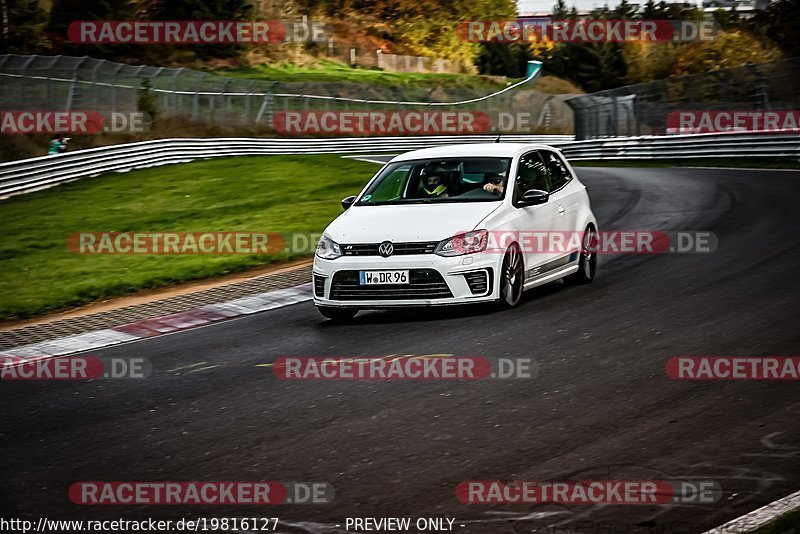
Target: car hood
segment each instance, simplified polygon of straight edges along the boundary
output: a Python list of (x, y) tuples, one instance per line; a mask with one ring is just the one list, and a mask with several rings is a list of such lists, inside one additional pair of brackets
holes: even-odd
[(331, 223), (324, 234), (339, 243), (379, 243), (383, 241), (404, 242), (437, 241), (442, 240), (462, 232), (473, 230), (484, 219), (502, 204), (498, 202), (475, 202), (431, 204), (364, 206), (353, 206)]

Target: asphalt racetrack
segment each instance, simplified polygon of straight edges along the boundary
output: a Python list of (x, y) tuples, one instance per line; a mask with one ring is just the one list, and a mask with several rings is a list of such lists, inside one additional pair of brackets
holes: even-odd
[[(528, 292), (517, 310), (499, 312), (481, 308), (361, 313), (353, 324), (337, 325), (324, 321), (310, 301), (214, 325), (92, 352), (101, 356), (143, 356), (151, 360), (155, 372), (150, 379), (82, 382), (5, 382), (0, 389), (2, 412), (2, 517), (84, 519), (279, 516), (278, 532), (343, 533), (346, 517), (454, 517), (456, 533), (550, 532), (548, 524), (585, 533), (574, 526), (614, 522), (619, 531), (701, 532), (800, 489), (800, 385), (795, 381), (674, 381), (667, 377), (664, 366), (669, 357), (697, 355), (796, 356), (800, 342), (800, 171), (639, 168), (579, 168), (602, 229), (714, 231), (720, 244), (712, 254), (604, 255), (593, 285), (567, 288), (559, 281)], [(482, 479), (714, 479), (724, 492), (715, 504), (623, 506), (505, 505), (464, 505), (455, 498), (455, 487), (460, 481)], [(70, 483), (95, 480), (327, 481), (336, 488), (335, 502), (327, 505), (283, 505), (270, 508), (165, 506), (74, 506), (66, 496)], [(374, 356), (443, 353), (487, 358), (532, 357), (538, 364), (538, 375), (532, 379), (461, 381), (281, 381), (266, 364), (281, 356)]]

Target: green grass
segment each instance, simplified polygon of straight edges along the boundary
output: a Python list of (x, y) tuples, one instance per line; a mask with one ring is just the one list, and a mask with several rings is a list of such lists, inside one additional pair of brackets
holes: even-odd
[(782, 516), (772, 523), (757, 530), (755, 534), (800, 534), (800, 509)]
[(660, 159), (656, 160), (644, 159), (618, 160), (585, 160), (581, 161), (569, 160), (573, 166), (588, 167), (724, 167), (747, 168), (780, 169), (800, 169), (800, 161), (795, 161), (783, 159), (745, 158), (728, 159), (724, 158), (710, 158), (706, 159)]
[(328, 60), (321, 60), (315, 66), (303, 67), (291, 64), (267, 65), (256, 67), (233, 67), (214, 71), (215, 74), (243, 79), (255, 79), (268, 81), (291, 82), (341, 82), (416, 87), (448, 86), (462, 88), (497, 88), (502, 86), (487, 79), (478, 76), (465, 74), (425, 73), (403, 73), (364, 68), (354, 68), (344, 64)]
[(358, 192), (377, 169), (377, 165), (331, 156), (273, 156), (215, 159), (84, 179), (47, 190), (0, 201), (0, 314), (0, 320), (29, 317), (139, 290), (221, 275), (308, 254), (283, 252), (269, 255), (94, 255), (72, 253), (67, 248), (67, 236), (76, 232), (135, 231), (240, 231), (263, 232), (320, 232), (341, 210), (339, 199)]

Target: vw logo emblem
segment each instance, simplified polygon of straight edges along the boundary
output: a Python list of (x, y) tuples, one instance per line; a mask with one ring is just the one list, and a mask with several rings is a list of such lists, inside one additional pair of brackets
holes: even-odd
[(383, 241), (379, 246), (378, 251), (381, 256), (385, 258), (391, 256), (393, 253), (393, 244), (389, 241)]

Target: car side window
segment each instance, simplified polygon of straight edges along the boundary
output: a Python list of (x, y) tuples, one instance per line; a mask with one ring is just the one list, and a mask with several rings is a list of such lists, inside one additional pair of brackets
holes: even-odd
[(561, 188), (569, 182), (572, 177), (570, 172), (559, 155), (554, 152), (547, 150), (543, 150), (541, 153), (547, 167), (550, 177), (550, 181), (551, 189), (547, 192), (551, 192)]
[(519, 162), (514, 195), (514, 201), (518, 200), (527, 190), (536, 189), (548, 192), (550, 191), (550, 178), (545, 164), (538, 152), (531, 152), (522, 156)]

